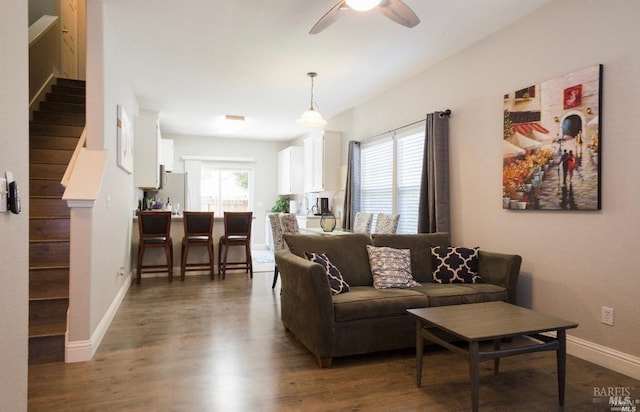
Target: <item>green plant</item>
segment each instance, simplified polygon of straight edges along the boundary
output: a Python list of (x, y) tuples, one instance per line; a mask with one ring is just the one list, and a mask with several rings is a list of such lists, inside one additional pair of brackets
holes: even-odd
[(271, 212), (274, 213), (288, 213), (289, 211), (289, 199), (287, 198), (281, 198), (276, 201), (276, 202), (274, 206), (272, 207)]

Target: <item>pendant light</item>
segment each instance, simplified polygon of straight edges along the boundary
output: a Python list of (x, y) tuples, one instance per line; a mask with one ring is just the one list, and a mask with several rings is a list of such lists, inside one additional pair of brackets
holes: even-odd
[(313, 79), (318, 75), (314, 72), (310, 72), (306, 75), (311, 78), (311, 93), (310, 108), (301, 115), (296, 121), (298, 125), (310, 127), (320, 127), (326, 125), (327, 122), (322, 116), (319, 112), (314, 109), (313, 90), (314, 83)]
[(367, 11), (373, 9), (381, 3), (381, 0), (345, 0), (347, 4), (351, 9), (359, 11)]

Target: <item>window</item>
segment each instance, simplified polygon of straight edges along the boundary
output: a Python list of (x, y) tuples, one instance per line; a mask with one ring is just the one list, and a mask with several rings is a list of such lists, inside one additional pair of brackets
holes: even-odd
[(190, 210), (197, 211), (212, 211), (217, 216), (222, 216), (224, 212), (249, 211), (253, 210), (253, 181), (254, 177), (253, 164), (246, 162), (228, 162), (213, 160), (185, 159), (185, 168), (188, 174), (189, 188)]
[[(380, 213), (396, 213), (400, 214), (398, 233), (416, 233), (418, 221), (418, 207), (421, 179), (423, 150), (424, 144), (424, 125), (420, 128), (395, 134), (390, 137), (363, 144), (361, 151), (361, 210), (375, 214)], [(375, 218), (371, 229), (375, 231)]]

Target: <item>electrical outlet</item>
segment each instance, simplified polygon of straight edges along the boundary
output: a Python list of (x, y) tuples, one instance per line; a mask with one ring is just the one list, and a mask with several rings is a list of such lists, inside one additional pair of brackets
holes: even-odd
[(601, 314), (601, 322), (604, 324), (612, 326), (614, 325), (614, 309), (609, 307), (603, 306), (602, 305)]
[(124, 267), (120, 267), (117, 272), (118, 275), (120, 276), (124, 276), (125, 274), (125, 269)]

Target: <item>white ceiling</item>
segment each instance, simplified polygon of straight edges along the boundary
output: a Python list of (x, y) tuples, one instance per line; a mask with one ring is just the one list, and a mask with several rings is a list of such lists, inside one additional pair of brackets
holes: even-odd
[[(315, 82), (314, 99), (325, 118), (330, 118), (356, 106), (546, 4), (551, 0), (403, 0), (420, 17), (421, 23), (412, 29), (405, 28), (374, 10), (362, 13), (350, 10), (324, 31), (316, 35), (309, 35), (308, 31), (338, 0), (104, 0), (107, 29), (117, 43), (117, 58), (136, 95), (141, 108), (160, 111), (162, 133), (216, 136), (230, 136), (259, 139), (289, 140), (308, 132), (306, 128), (296, 125), (295, 120), (309, 105), (311, 84), (306, 72), (319, 72)], [(217, 121), (226, 114), (246, 116), (247, 128), (232, 135), (218, 132)]]

